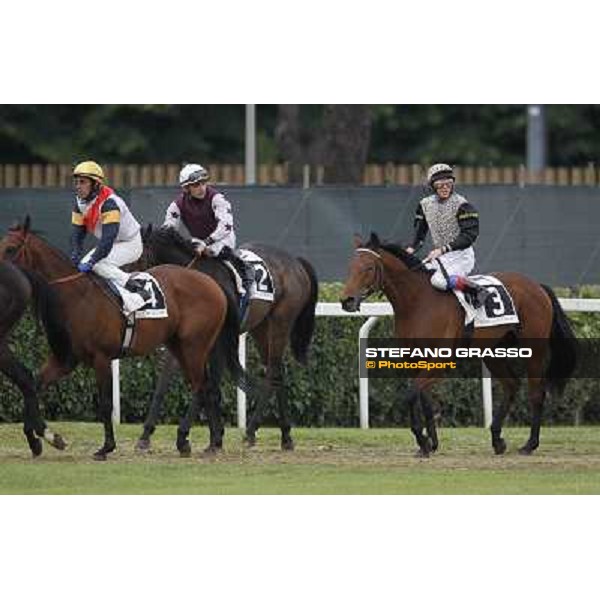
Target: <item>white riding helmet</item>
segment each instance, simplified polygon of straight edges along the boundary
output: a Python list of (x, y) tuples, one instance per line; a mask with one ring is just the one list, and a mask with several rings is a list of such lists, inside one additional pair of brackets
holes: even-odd
[(455, 178), (452, 167), (450, 165), (443, 163), (435, 164), (428, 169), (427, 176), (427, 182), (431, 187), (435, 181), (442, 179), (446, 179), (450, 178), (455, 181)]
[(199, 164), (188, 164), (181, 169), (179, 176), (179, 183), (182, 187), (201, 181), (206, 181), (210, 178), (207, 170)]

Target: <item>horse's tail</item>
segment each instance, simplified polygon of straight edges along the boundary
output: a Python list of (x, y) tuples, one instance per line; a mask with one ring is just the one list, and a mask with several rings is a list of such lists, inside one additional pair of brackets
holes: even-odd
[(545, 379), (550, 392), (559, 396), (563, 393), (568, 380), (573, 373), (577, 364), (578, 344), (569, 322), (552, 289), (545, 285), (541, 285), (551, 300), (553, 310), (553, 318), (550, 339), (550, 361), (545, 374)]
[(306, 364), (308, 355), (308, 350), (314, 332), (315, 320), (315, 309), (318, 299), (318, 279), (315, 270), (309, 262), (301, 257), (297, 257), (308, 276), (310, 281), (310, 291), (309, 298), (294, 323), (291, 333), (291, 346), (292, 352), (297, 361), (302, 364)]
[(209, 363), (209, 369), (211, 369), (211, 376), (215, 382), (219, 382), (224, 366), (228, 369), (235, 383), (247, 392), (248, 384), (245, 370), (239, 362), (239, 351), (240, 317), (237, 301), (234, 295), (224, 290), (227, 301), (227, 308), (225, 320), (217, 338)]
[(34, 272), (21, 268), (21, 270), (27, 278), (33, 291), (33, 305), (35, 316), (42, 323), (52, 352), (57, 359), (63, 364), (69, 363), (73, 357), (71, 339), (69, 332), (65, 324), (64, 312), (57, 294), (44, 278)]

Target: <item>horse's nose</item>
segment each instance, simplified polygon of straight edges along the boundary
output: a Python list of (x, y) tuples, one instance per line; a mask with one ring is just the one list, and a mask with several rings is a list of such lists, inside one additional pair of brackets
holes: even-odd
[(343, 310), (347, 312), (357, 312), (359, 309), (359, 303), (358, 298), (354, 296), (355, 297), (348, 297), (341, 300), (341, 305)]

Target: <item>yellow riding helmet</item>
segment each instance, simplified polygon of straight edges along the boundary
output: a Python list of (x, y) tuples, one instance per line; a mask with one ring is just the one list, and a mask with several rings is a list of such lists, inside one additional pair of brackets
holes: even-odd
[(96, 162), (92, 161), (85, 161), (78, 164), (74, 169), (72, 174), (74, 178), (76, 176), (87, 177), (103, 185), (105, 178), (104, 173), (102, 169)]

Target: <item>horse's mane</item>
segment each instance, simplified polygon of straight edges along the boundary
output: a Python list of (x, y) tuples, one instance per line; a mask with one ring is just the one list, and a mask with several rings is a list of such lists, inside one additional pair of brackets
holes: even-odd
[(166, 248), (171, 248), (176, 247), (187, 253), (191, 259), (195, 254), (195, 250), (194, 245), (191, 240), (184, 238), (178, 231), (171, 227), (161, 227), (152, 231), (150, 237), (150, 242), (154, 245)]
[(380, 242), (376, 234), (372, 234), (370, 240), (365, 246), (365, 247), (373, 250), (382, 249), (388, 252), (403, 262), (408, 269), (412, 271), (418, 271), (427, 272), (420, 259), (413, 254), (409, 254), (401, 245), (388, 242)]

